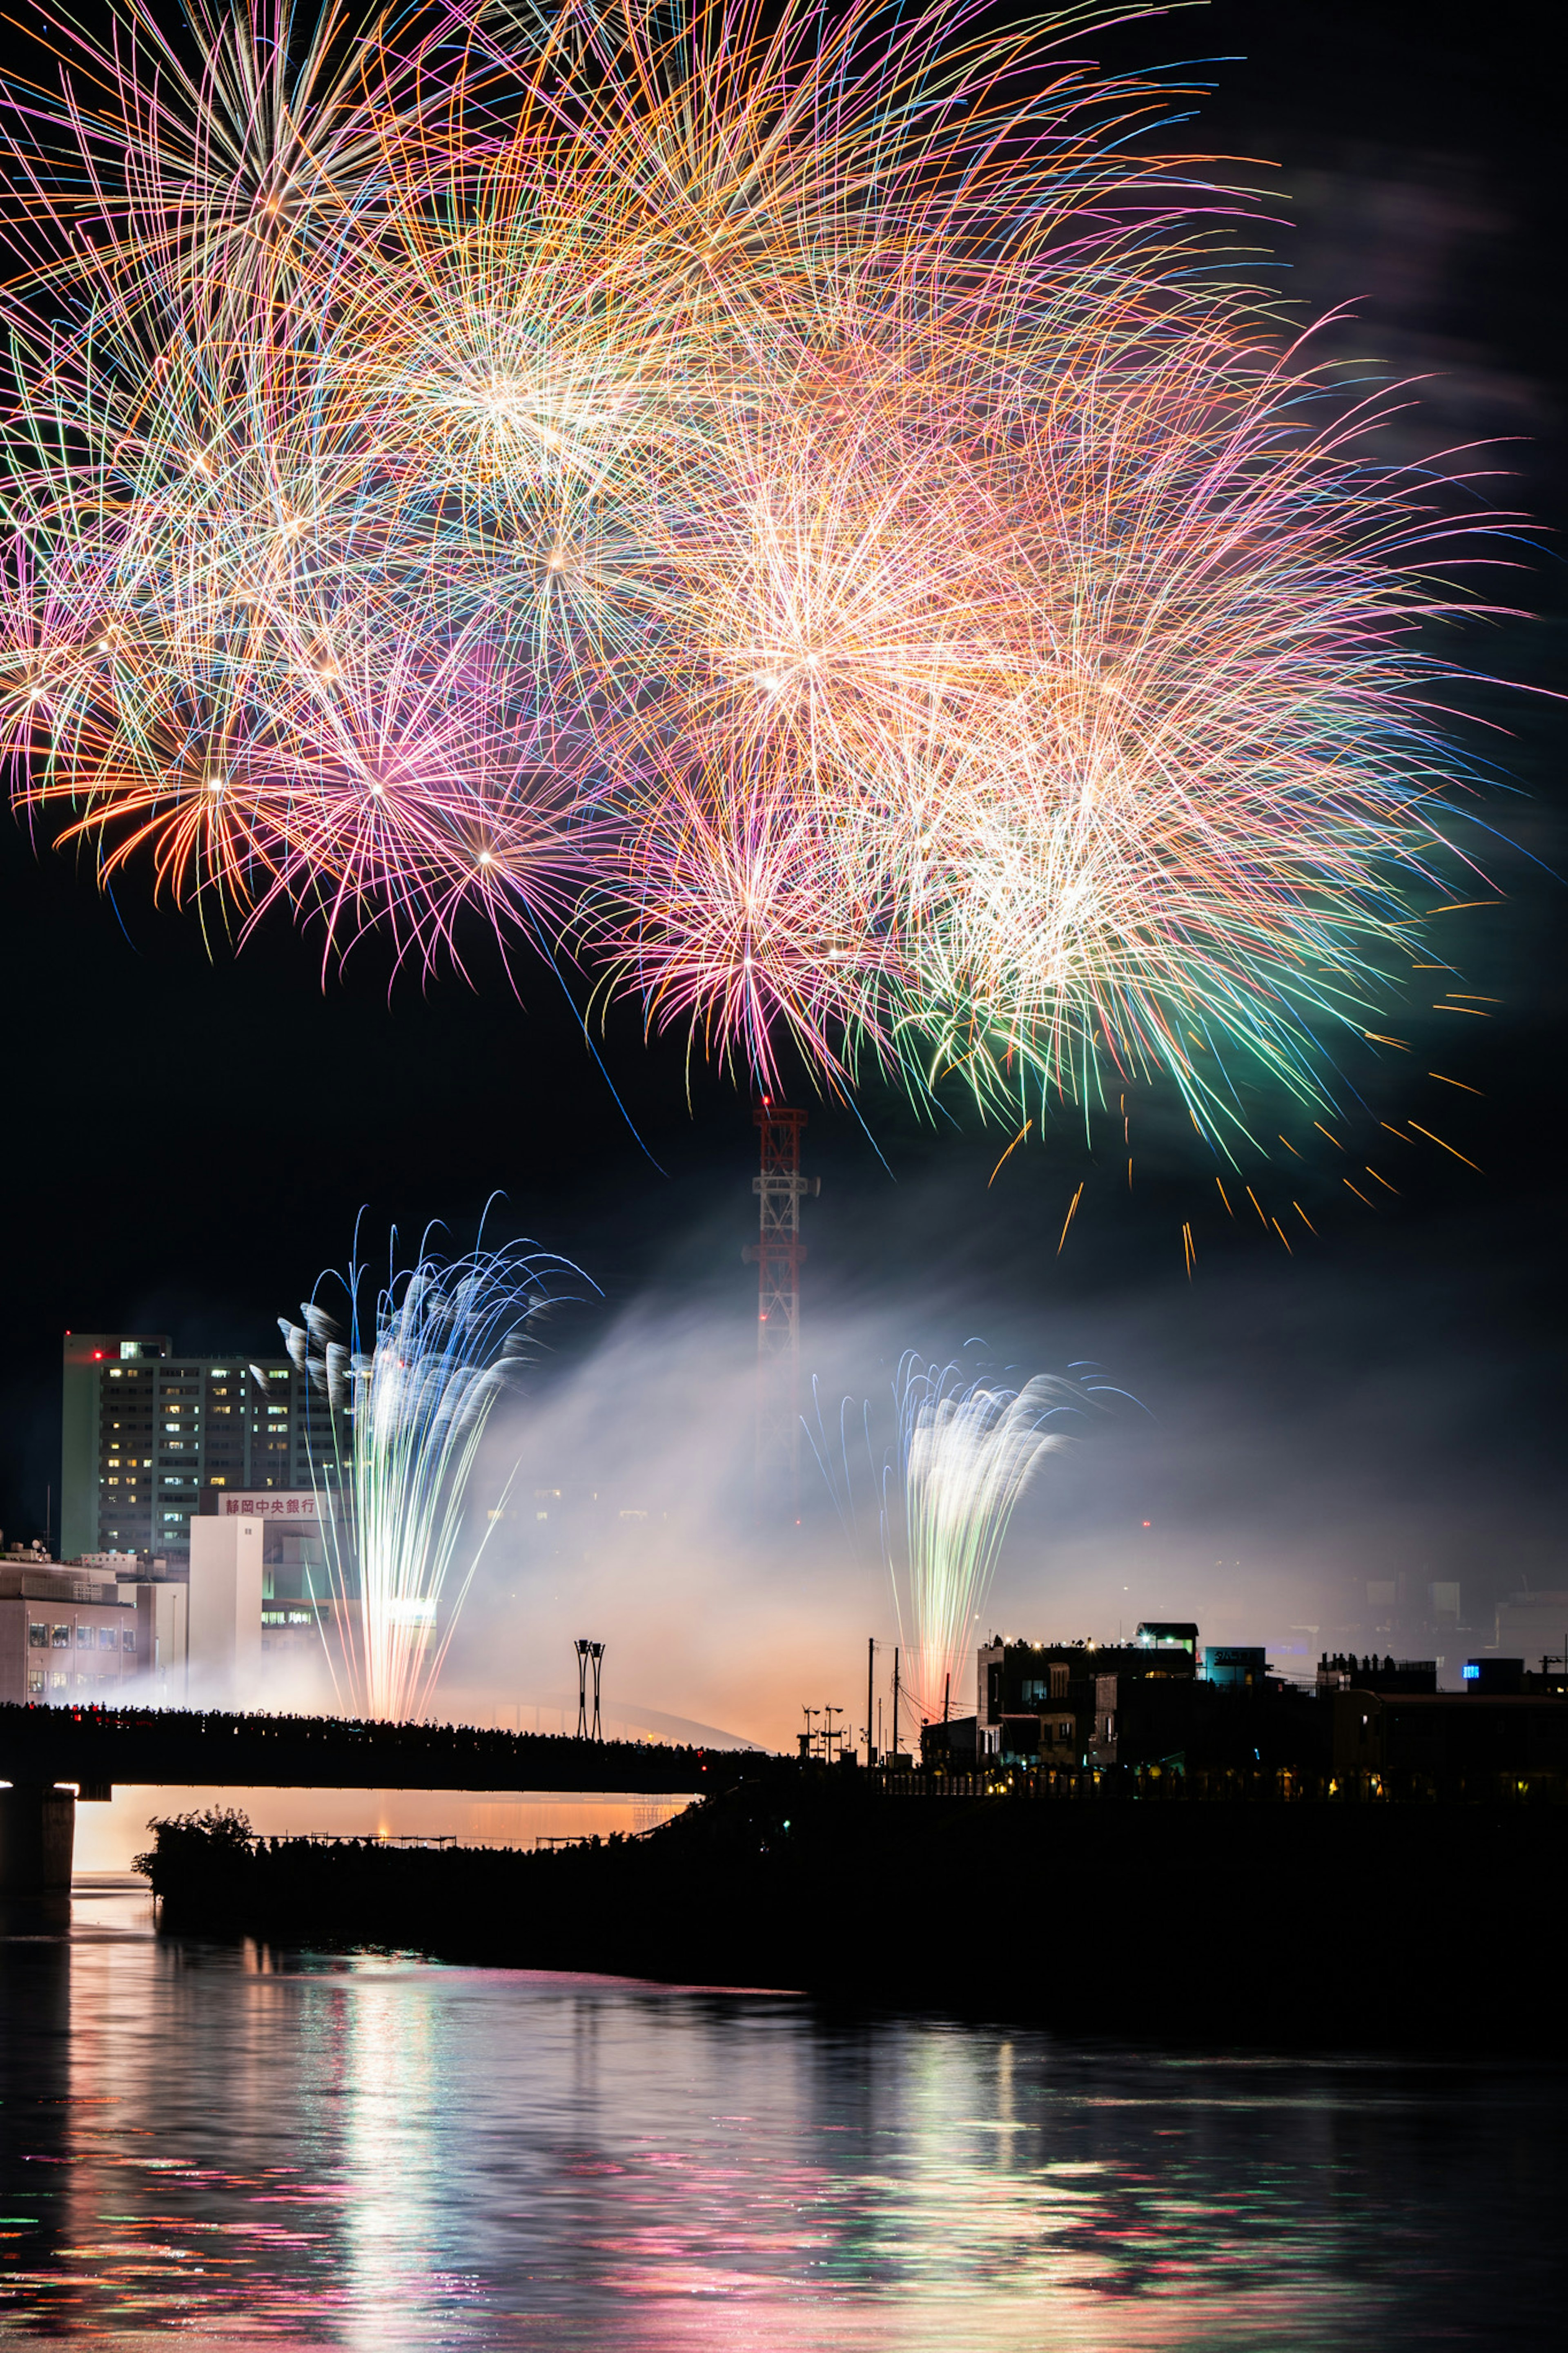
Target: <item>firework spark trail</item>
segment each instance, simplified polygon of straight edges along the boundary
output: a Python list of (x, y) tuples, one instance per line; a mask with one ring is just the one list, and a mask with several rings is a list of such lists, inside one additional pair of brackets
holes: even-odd
[(1078, 1378), (1036, 1375), (1016, 1390), (965, 1377), (956, 1364), (939, 1366), (906, 1352), (893, 1382), (896, 1442), (879, 1465), (868, 1405), (863, 1406), (852, 1436), (847, 1399), (841, 1408), (836, 1436), (828, 1439), (818, 1401), (816, 1428), (803, 1423), (847, 1535), (858, 1552), (865, 1549), (856, 1496), (868, 1467), (877, 1489), (878, 1544), (890, 1584), (903, 1658), (903, 1678), (918, 1707), (930, 1718), (941, 1714), (950, 1683), (964, 1694), (976, 1640), (975, 1629), (992, 1586), (1014, 1511), (1041, 1461), (1068, 1442), (1060, 1419), (1095, 1410), (1099, 1396), (1114, 1393), (1091, 1369)]
[[(510, 1475), (496, 1493), (457, 1590), (447, 1591), (462, 1540), (479, 1451), (491, 1414), (527, 1361), (532, 1324), (562, 1294), (544, 1288), (562, 1275), (581, 1277), (572, 1263), (518, 1245), (489, 1250), (483, 1247), (451, 1261), (423, 1248), (416, 1264), (394, 1271), (362, 1321), (366, 1271), (356, 1257), (344, 1279), (351, 1303), (348, 1340), (316, 1299), (303, 1307), (304, 1324), (279, 1319), (291, 1359), (310, 1372), (332, 1429), (333, 1474), (319, 1478), (338, 1632), (337, 1655), (327, 1653), (340, 1699), (357, 1715), (400, 1720), (417, 1718), (426, 1708), (488, 1535), (510, 1492)], [(341, 1421), (351, 1425), (345, 1451)]]
[(976, 1640), (975, 1628), (993, 1582), (1011, 1518), (1022, 1493), (1042, 1459), (1066, 1443), (1066, 1433), (1045, 1427), (1058, 1414), (1082, 1410), (1082, 1393), (1073, 1382), (1037, 1375), (1017, 1392), (960, 1381), (956, 1366), (935, 1367), (906, 1356), (897, 1383), (901, 1479), (888, 1482), (882, 1516), (883, 1545), (906, 1654), (906, 1678), (916, 1704), (930, 1717), (940, 1712), (952, 1678), (963, 1691)]
[(1261, 1073), (1319, 1112), (1335, 1102), (1339, 1039), (1377, 1026), (1418, 934), (1414, 899), (1462, 864), (1444, 834), (1466, 768), (1444, 737), (1445, 665), (1419, 632), (1479, 607), (1457, 584), (1504, 519), (1449, 522), (1459, 479), (1373, 463), (1380, 421), (1216, 265), (1221, 227), (1242, 206), (1195, 160), (1130, 151), (1180, 90), (1168, 78), (1108, 77), (1062, 53), (1094, 7), (995, 31), (970, 9), (700, 0), (669, 13), (576, 0), (545, 16), (392, 10), (354, 40), (340, 10), (309, 22), (278, 0), (196, 8), (185, 54), (139, 0), (125, 0), (106, 49), (61, 21), (59, 85), (7, 83), (10, 411), (0, 505), (0, 729), (28, 817), (238, 934), (280, 904), (320, 924), (326, 956), (374, 932), (400, 961), (460, 963), (469, 918), (592, 968), (599, 990), (768, 1082), (787, 1040), (828, 1087), (894, 1071), (919, 1099), (954, 1086), (1013, 1124), (1162, 1075), (1222, 1150), (1246, 1133), (1237, 1076)]

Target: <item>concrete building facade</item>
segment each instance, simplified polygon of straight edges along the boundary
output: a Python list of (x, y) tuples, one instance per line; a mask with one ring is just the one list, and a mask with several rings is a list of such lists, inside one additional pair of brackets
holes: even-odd
[(45, 1564), (0, 1563), (0, 1702), (22, 1704), (119, 1704), (149, 1663), (147, 1638), (134, 1592), (94, 1572)]
[(260, 1695), (263, 1592), (263, 1522), (254, 1517), (203, 1516), (192, 1525), (188, 1595), (189, 1692), (194, 1702), (204, 1706), (242, 1709), (257, 1704)]

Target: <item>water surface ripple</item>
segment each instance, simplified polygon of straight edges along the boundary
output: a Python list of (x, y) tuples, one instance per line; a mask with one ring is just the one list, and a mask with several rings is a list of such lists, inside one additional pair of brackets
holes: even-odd
[(807, 2000), (156, 1939), (144, 1894), (110, 1887), (76, 1894), (68, 1914), (12, 1905), (0, 1915), (0, 2336), (244, 2347), (595, 2348), (595, 2353), (943, 2353), (1159, 2349), (1560, 2344), (1563, 2073), (1459, 2062), (1300, 2058), (1082, 2044), (1018, 2029), (932, 2019), (833, 2017)]

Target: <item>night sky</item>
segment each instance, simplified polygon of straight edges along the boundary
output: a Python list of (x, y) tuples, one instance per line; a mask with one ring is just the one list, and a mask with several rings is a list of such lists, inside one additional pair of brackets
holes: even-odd
[[(1321, 1553), (1327, 1573), (1457, 1575), (1479, 1597), (1568, 1579), (1561, 1562), (1563, 902), (1558, 715), (1547, 702), (1477, 689), (1476, 713), (1514, 731), (1500, 754), (1516, 788), (1484, 812), (1504, 838), (1477, 849), (1509, 901), (1442, 937), (1493, 1018), (1442, 1023), (1414, 1000), (1400, 1029), (1415, 1050), (1352, 1071), (1366, 1104), (1350, 1143), (1397, 1186), (1370, 1212), (1346, 1193), (1330, 1151), (1301, 1138), (1251, 1178), (1269, 1207), (1299, 1200), (1319, 1232), (1292, 1225), (1293, 1257), (1258, 1220), (1227, 1222), (1200, 1145), (1157, 1100), (1134, 1111), (1132, 1190), (1114, 1122), (1089, 1150), (1068, 1122), (1015, 1153), (988, 1187), (1007, 1132), (921, 1123), (896, 1093), (870, 1084), (854, 1109), (812, 1100), (806, 1165), (824, 1183), (808, 1214), (805, 1367), (837, 1377), (813, 1348), (846, 1311), (932, 1355), (983, 1331), (1002, 1360), (1041, 1367), (1095, 1356), (1139, 1395), (1165, 1436), (1117, 1478), (1128, 1519), (1174, 1525), (1194, 1560), (1237, 1527), (1279, 1526), (1295, 1561)], [(5, 1168), (10, 1257), (0, 1508), (6, 1541), (43, 1532), (47, 1482), (58, 1477), (58, 1340), (66, 1326), (168, 1329), (183, 1349), (275, 1349), (275, 1324), (346, 1251), (362, 1203), (375, 1231), (440, 1217), (466, 1241), (488, 1194), (505, 1193), (493, 1226), (577, 1258), (605, 1295), (562, 1335), (562, 1352), (587, 1349), (637, 1300), (686, 1300), (738, 1334), (755, 1312), (739, 1248), (752, 1229), (754, 1142), (746, 1092), (621, 1012), (599, 1043), (623, 1115), (554, 977), (519, 958), (510, 987), (492, 949), (473, 942), (473, 981), (397, 979), (373, 941), (323, 981), (320, 938), (274, 922), (237, 956), (126, 878), (111, 903), (81, 870), (0, 819), (0, 875), (9, 985)], [(1433, 373), (1422, 432), (1437, 445), (1502, 436), (1503, 502), (1526, 506), (1543, 526), (1505, 594), (1543, 617), (1469, 636), (1465, 658), (1504, 677), (1557, 684), (1565, 600), (1551, 526), (1562, 517), (1559, 108), (1544, 7), (1225, 2), (1084, 43), (1109, 59), (1227, 58), (1193, 143), (1272, 160), (1286, 227), (1271, 241), (1304, 305), (1355, 304), (1340, 346), (1371, 352), (1397, 375)], [(1479, 1165), (1371, 1139), (1382, 1120), (1422, 1122)], [(1183, 1270), (1182, 1221), (1200, 1246), (1193, 1282)], [(1057, 1236), (1079, 1180), (1086, 1189), (1064, 1249)], [(1481, 1091), (1484, 1101), (1428, 1079), (1433, 1068)]]

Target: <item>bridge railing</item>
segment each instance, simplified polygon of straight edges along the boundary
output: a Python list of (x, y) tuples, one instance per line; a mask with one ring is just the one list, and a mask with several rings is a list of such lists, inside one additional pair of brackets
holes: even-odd
[(124, 1707), (0, 1705), (0, 1779), (204, 1785), (536, 1788), (689, 1792), (726, 1785), (745, 1769), (742, 1759), (765, 1767), (764, 1753), (670, 1744), (588, 1739), (468, 1725), (438, 1725), (321, 1716)]

